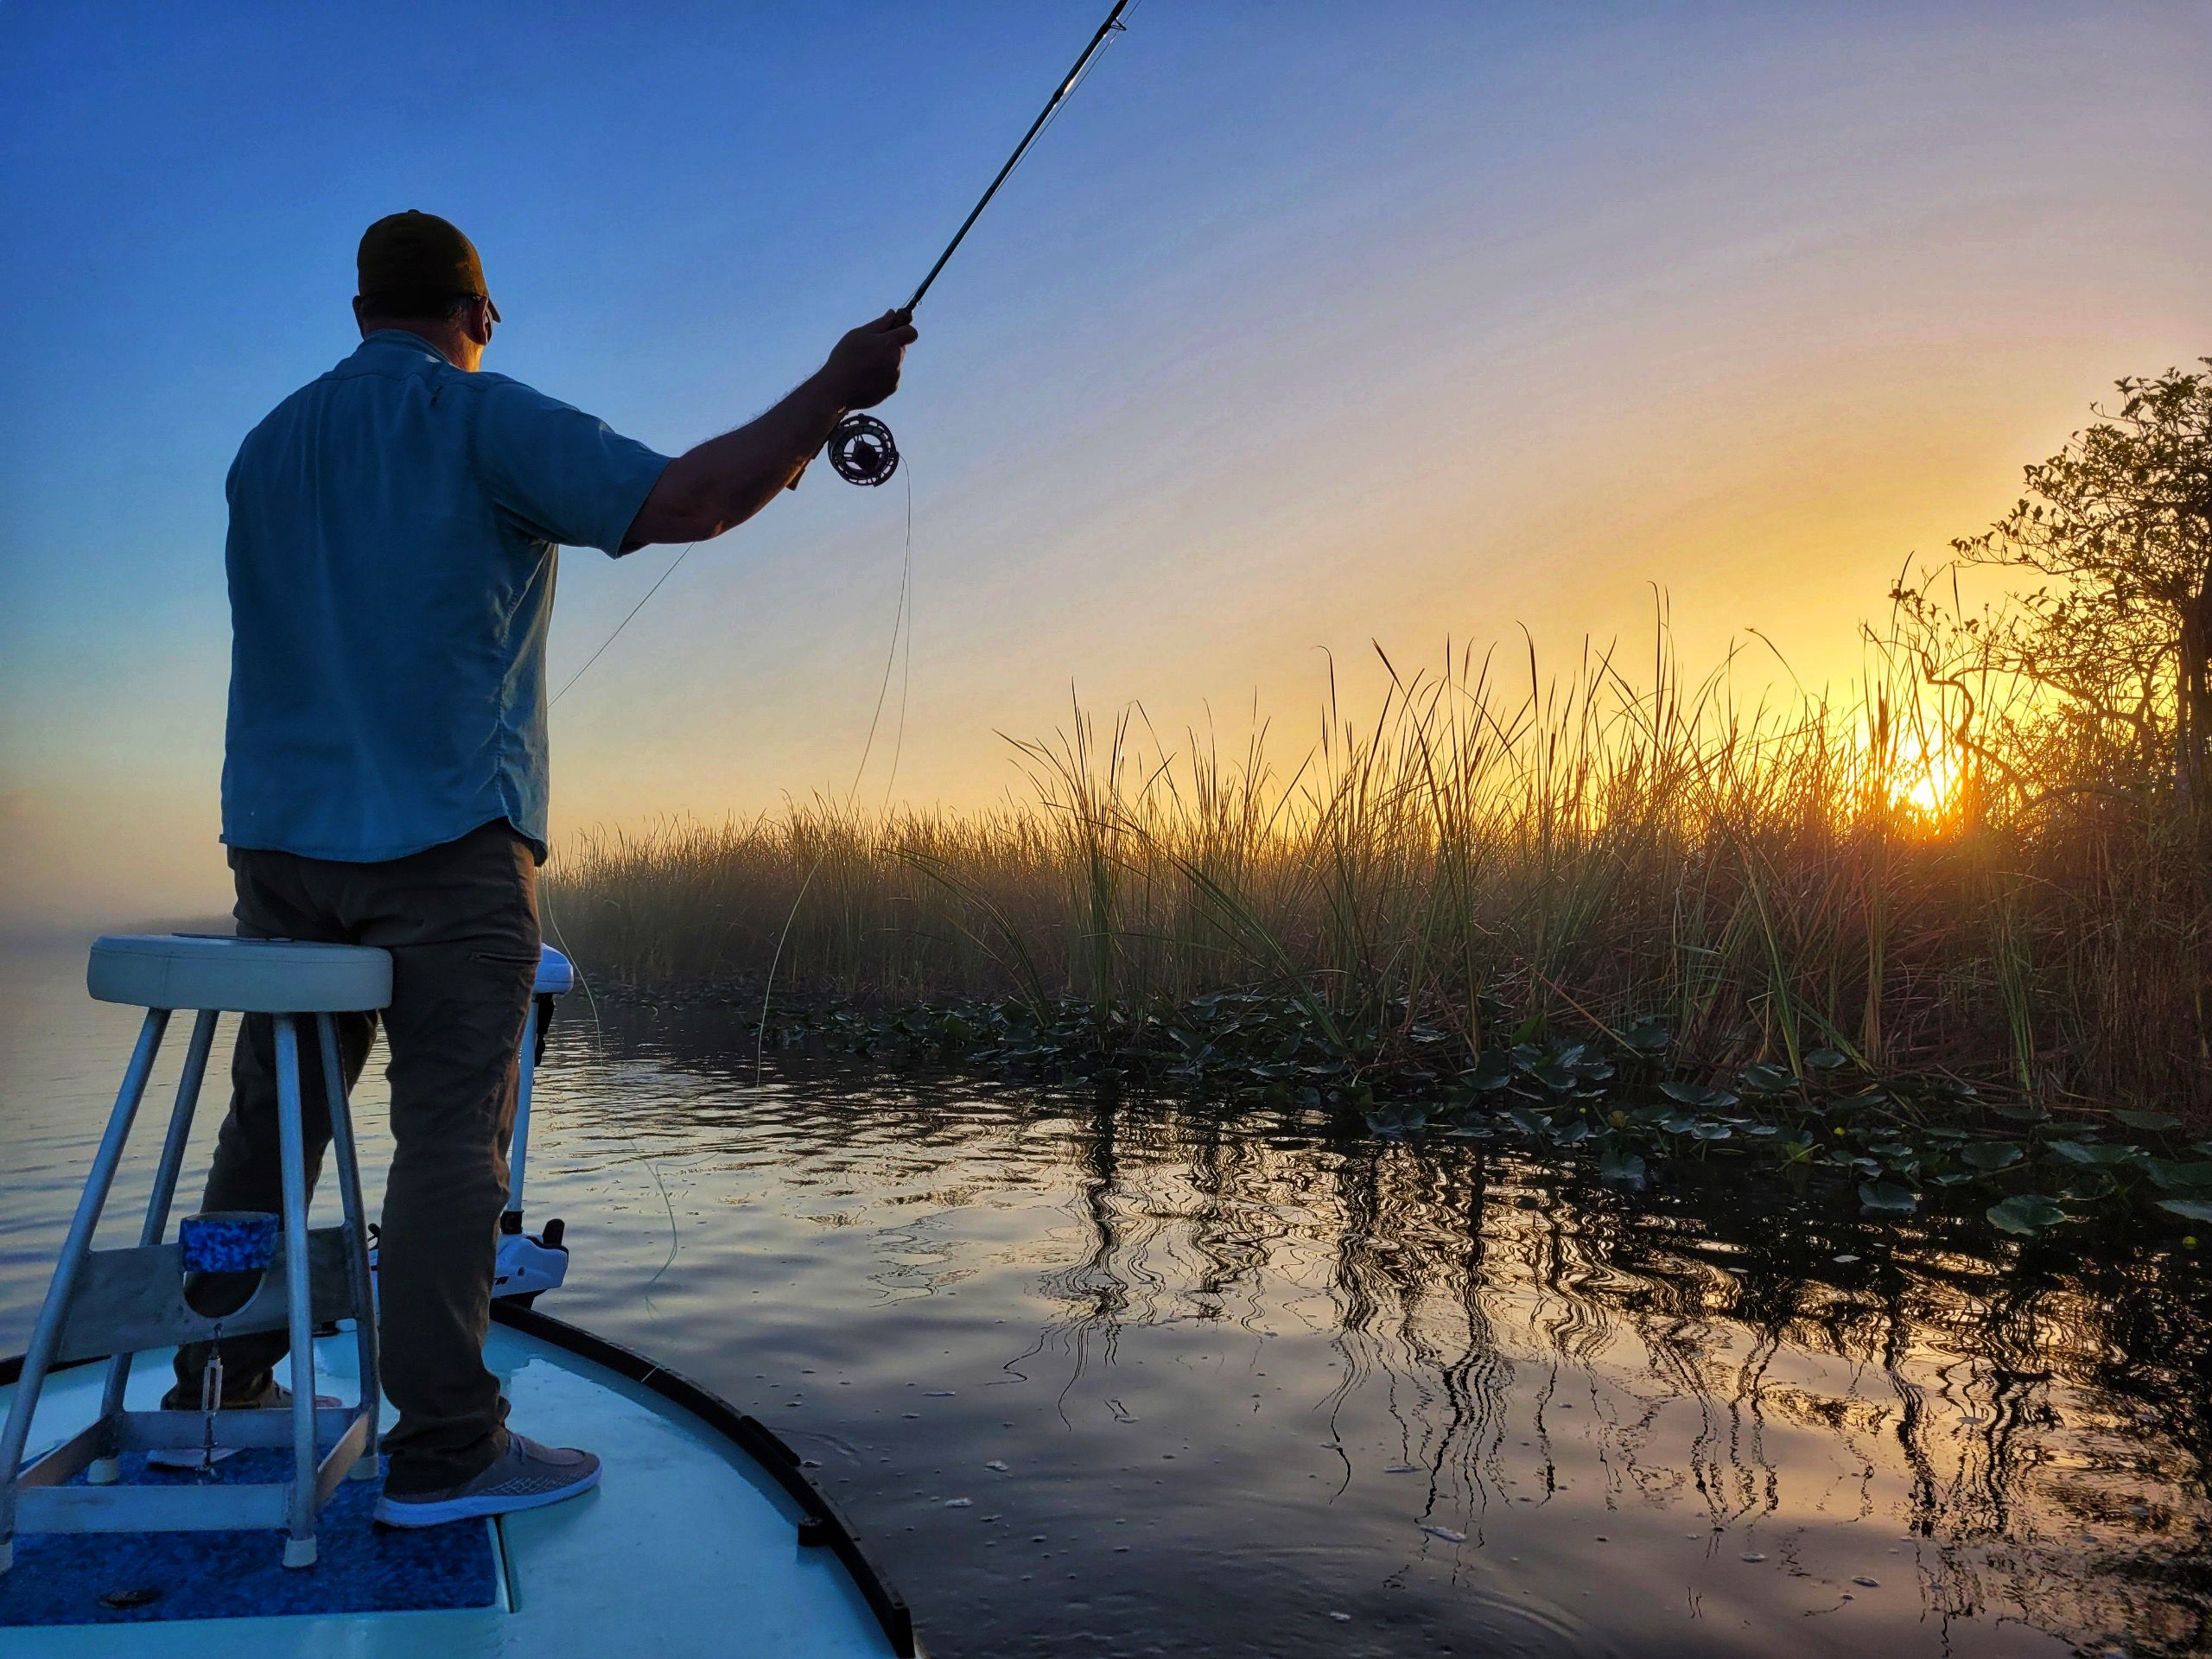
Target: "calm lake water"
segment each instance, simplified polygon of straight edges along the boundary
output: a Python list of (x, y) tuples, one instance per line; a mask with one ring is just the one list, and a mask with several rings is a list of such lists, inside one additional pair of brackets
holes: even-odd
[[(1867, 1224), (1830, 1206), (1796, 1206), (1770, 1179), (1624, 1196), (1564, 1167), (1459, 1143), (1385, 1144), (1299, 1113), (1211, 1111), (953, 1081), (787, 1068), (762, 1085), (716, 1020), (602, 1007), (597, 1027), (577, 995), (553, 1037), (529, 1167), (531, 1220), (563, 1216), (574, 1253), (569, 1286), (542, 1305), (685, 1370), (785, 1433), (863, 1528), (941, 1656), (1904, 1655), (2187, 1654), (2212, 1649), (2207, 1414), (2212, 1328), (2204, 1273), (2164, 1238), (2018, 1252), (1976, 1224)], [(19, 949), (0, 958), (0, 1351), (18, 1351), (135, 1028), (132, 1013), (86, 1001), (77, 950)], [(156, 1141), (145, 1130), (111, 1229), (132, 1228)], [(383, 1085), (363, 1087), (372, 1179), (380, 1181)]]

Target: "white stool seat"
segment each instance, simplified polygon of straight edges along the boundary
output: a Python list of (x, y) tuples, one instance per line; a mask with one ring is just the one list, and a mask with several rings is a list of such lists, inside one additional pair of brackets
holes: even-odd
[(87, 976), (88, 992), (96, 1000), (151, 1008), (306, 1014), (365, 1011), (385, 1008), (391, 998), (391, 959), (383, 949), (327, 944), (185, 934), (105, 936), (92, 947)]

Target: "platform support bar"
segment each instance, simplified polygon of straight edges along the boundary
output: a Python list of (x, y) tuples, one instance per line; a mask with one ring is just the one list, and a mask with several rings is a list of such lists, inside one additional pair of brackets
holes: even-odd
[(20, 1466), (33, 1415), (73, 1296), (76, 1278), (87, 1253), (170, 1016), (168, 1009), (149, 1008), (146, 1013), (132, 1056), (67, 1233), (26, 1354), (3, 1432), (0, 1430), (0, 1572), (12, 1566), (14, 1526)]
[[(307, 1238), (308, 1192), (305, 1174), (305, 1141), (299, 1067), (298, 1020), (293, 1014), (274, 1015), (281, 1181), (283, 1194), (294, 1460), (284, 1561), (287, 1567), (311, 1565), (315, 1558), (314, 1507), (315, 1466), (314, 1335)], [(327, 1115), (334, 1122), (343, 1109), (338, 1100), (328, 1100)]]
[[(162, 1243), (216, 1029), (219, 1012), (211, 1009), (197, 1011), (139, 1238), (142, 1249)], [(110, 1360), (100, 1408), (101, 1420), (112, 1419), (121, 1409), (134, 1355), (122, 1351)], [(119, 1459), (112, 1450), (94, 1461), (88, 1476), (94, 1484), (110, 1484), (119, 1478)]]
[(357, 1150), (346, 1089), (335, 1020), (327, 1013), (315, 1015), (344, 1225), (346, 1231), (355, 1319), (361, 1414), (365, 1420), (364, 1450), (352, 1466), (354, 1478), (370, 1479), (378, 1472), (377, 1448), (381, 1395), (377, 1338), (378, 1318), (373, 1282), (368, 1268), (366, 1224)]

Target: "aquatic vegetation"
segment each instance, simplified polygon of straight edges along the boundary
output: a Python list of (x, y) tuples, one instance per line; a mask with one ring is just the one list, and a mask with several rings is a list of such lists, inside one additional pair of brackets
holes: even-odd
[[(1979, 1207), (1998, 1231), (2028, 1237), (2074, 1219), (2132, 1211), (2171, 1226), (2212, 1218), (2212, 1146), (2170, 1113), (2052, 1109), (2016, 1098), (1992, 1099), (1955, 1077), (1871, 1079), (1839, 1050), (1811, 1050), (1802, 1077), (1759, 1060), (1711, 1082), (1678, 1077), (1668, 1030), (1651, 1019), (1596, 1039), (1521, 1040), (1453, 1064), (1443, 1033), (1420, 1028), (1411, 1053), (1378, 1060), (1375, 1030), (1319, 1031), (1296, 1001), (1267, 992), (1213, 993), (1173, 1009), (1101, 1030), (1087, 1001), (1065, 997), (1040, 1011), (1028, 1001), (921, 1002), (894, 1009), (837, 1006), (774, 1008), (764, 1036), (779, 1050), (823, 1050), (893, 1066), (961, 1067), (1026, 1081), (1138, 1090), (1228, 1106), (1274, 1106), (1362, 1121), (1378, 1139), (1497, 1143), (1500, 1148), (1589, 1158), (1599, 1180), (1638, 1189), (1691, 1163), (1746, 1162), (1851, 1204), (1869, 1217)], [(760, 1010), (741, 995), (732, 1013), (748, 1024)]]
[(1968, 766), (1942, 817), (1912, 798), (1913, 778), (1963, 713), (1897, 671), (1853, 703), (1744, 709), (1721, 675), (1686, 685), (1662, 649), (1653, 684), (1634, 688), (1601, 656), (1566, 682), (1504, 686), (1466, 654), (1392, 685), (1386, 708), (1363, 721), (1333, 709), (1314, 750), (1278, 772), (1261, 734), (1232, 761), (1201, 736), (1171, 750), (1127, 715), (1103, 732), (1080, 714), (1058, 741), (1024, 747), (1035, 797), (992, 811), (864, 813), (822, 801), (745, 822), (590, 835), (565, 845), (548, 873), (549, 914), (588, 969), (652, 991), (744, 985), (756, 1001), (779, 944), (779, 995), (887, 1008), (931, 998), (1016, 999), (1044, 1026), (1063, 996), (1087, 1005), (1095, 1043), (1208, 998), (1247, 992), (1287, 1001), (1321, 1037), (1334, 1030), (1356, 1064), (1430, 1065), (1440, 1077), (1517, 1041), (1603, 1037), (1624, 1052), (1662, 1026), (1678, 1066), (1765, 1083), (1840, 1068), (1871, 1077), (1949, 1076), (2029, 1097), (2134, 1102), (2198, 1114), (2208, 1102), (2206, 857), (2189, 811), (2164, 793), (2033, 795)]

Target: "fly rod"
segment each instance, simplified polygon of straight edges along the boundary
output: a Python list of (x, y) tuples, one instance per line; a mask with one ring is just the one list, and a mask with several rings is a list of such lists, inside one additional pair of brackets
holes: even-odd
[[(1014, 170), (1110, 36), (1124, 29), (1120, 20), (1131, 0), (1118, 0), (996, 175), (901, 309), (909, 318), (1005, 181)], [(897, 470), (899, 456), (888, 428), (880, 419), (865, 413), (853, 413), (839, 422), (824, 447), (837, 475), (855, 485), (875, 486), (887, 482)]]

